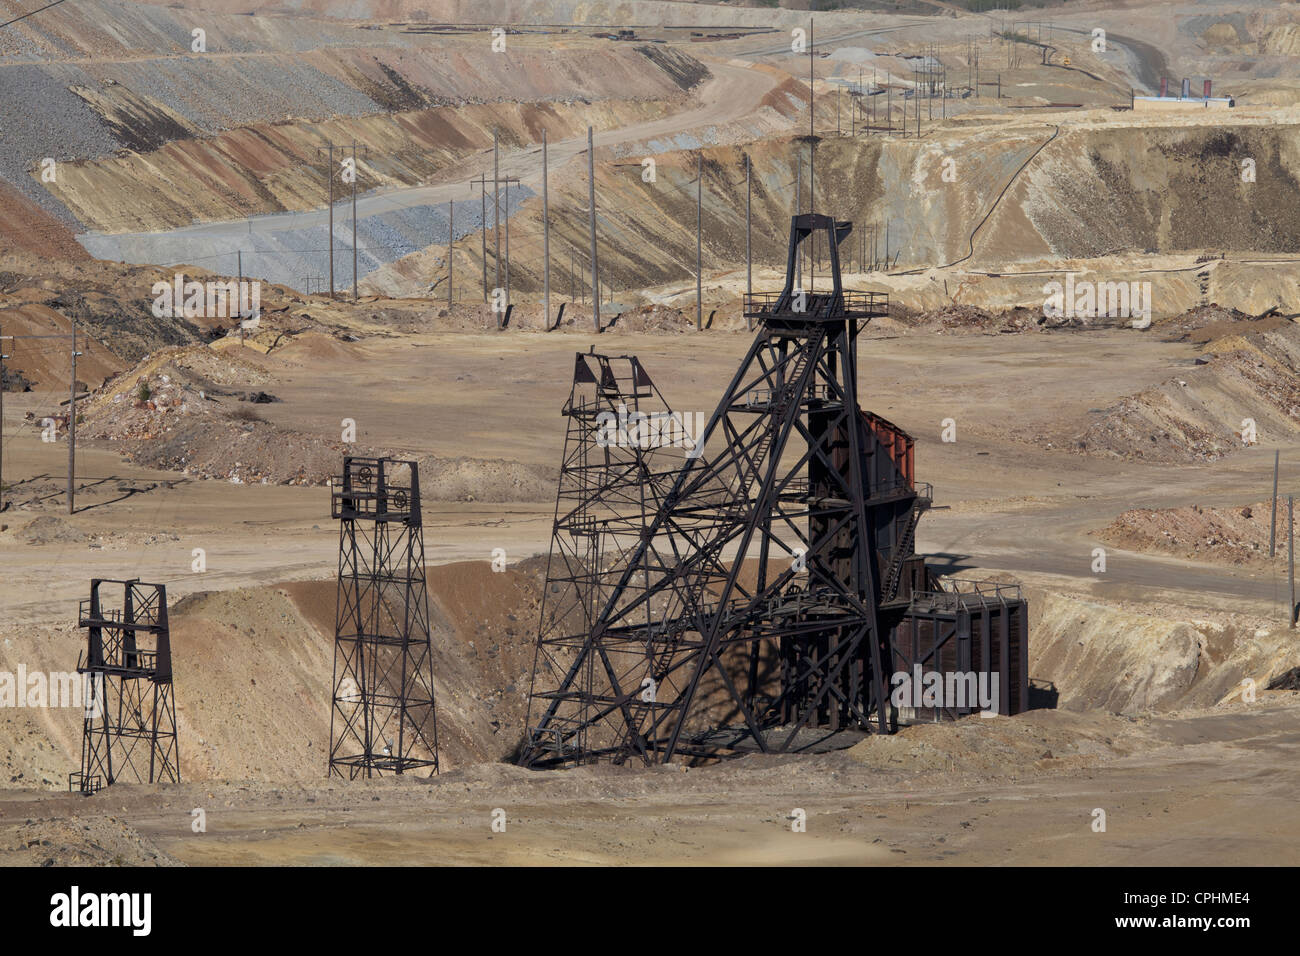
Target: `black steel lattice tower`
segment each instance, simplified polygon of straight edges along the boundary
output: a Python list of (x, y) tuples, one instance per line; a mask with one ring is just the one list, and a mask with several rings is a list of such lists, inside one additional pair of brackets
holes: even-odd
[[(599, 758), (665, 763), (676, 756), (709, 757), (745, 750), (803, 750), (839, 730), (892, 730), (888, 701), (889, 636), (909, 603), (897, 594), (901, 566), (911, 555), (915, 519), (926, 503), (858, 403), (856, 338), (863, 323), (888, 313), (886, 296), (842, 289), (837, 249), (852, 227), (817, 213), (793, 216), (784, 290), (746, 297), (746, 315), (761, 322), (756, 338), (699, 439), (699, 455), (674, 462), (634, 458), (601, 478), (637, 473), (646, 497), (642, 511), (582, 507), (604, 502), (599, 486), (567, 503), (562, 483), (555, 538), (560, 541), (564, 514), (581, 515), (603, 542), (622, 533), (636, 540), (609, 562), (598, 559), (601, 586), (590, 590), (594, 604), (558, 622), (563, 635), (548, 634), (545, 617), (535, 673), (522, 764), (539, 768)], [(830, 253), (829, 290), (794, 289), (796, 257), (801, 243), (820, 232)]]
[(344, 457), (343, 474), (333, 480), (332, 516), (341, 522), (329, 774), (351, 779), (430, 768), (436, 774), (438, 764), (430, 631), (417, 463), (393, 459)]
[[(87, 646), (76, 667), (85, 687), (82, 755), (80, 769), (69, 775), (69, 789), (89, 795), (119, 780), (141, 783), (180, 782), (170, 643), (165, 585), (143, 584), (136, 579), (122, 581), (92, 579), (89, 599), (80, 603), (79, 627), (87, 629)], [(121, 604), (101, 593), (102, 585), (122, 586)]]
[(597, 688), (608, 682), (605, 666), (615, 666), (600, 649), (586, 655), (565, 686), (561, 686), (608, 598), (630, 567), (635, 581), (644, 581), (653, 571), (637, 548), (656, 509), (666, 497), (678, 470), (694, 448), (689, 419), (671, 411), (636, 356), (604, 356), (593, 352), (576, 354), (571, 393), (563, 408), (567, 429), (529, 703), (530, 717), (545, 710), (550, 701), (562, 702), (539, 731), (547, 749), (582, 763), (588, 759), (591, 739), (609, 735), (608, 718), (597, 715)]

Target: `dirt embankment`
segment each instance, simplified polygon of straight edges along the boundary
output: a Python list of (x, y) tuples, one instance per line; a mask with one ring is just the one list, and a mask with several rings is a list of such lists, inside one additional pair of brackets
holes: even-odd
[[(410, 457), (399, 450), (373, 447), (326, 437), (275, 425), (258, 410), (279, 400), (270, 389), (283, 367), (275, 352), (266, 357), (247, 349), (194, 346), (165, 350), (146, 359), (96, 391), (85, 404), (79, 433), (84, 439), (112, 441), (129, 459), (148, 466), (239, 483), (322, 485), (334, 478), (344, 455)], [(478, 501), (543, 501), (554, 495), (554, 469), (515, 462), (424, 454), (416, 456), (421, 472), (421, 490), (425, 500)], [(294, 354), (315, 348), (346, 347), (319, 333), (303, 333), (285, 350)]]
[(65, 223), (44, 210), (4, 182), (0, 180), (0, 246), (8, 246), (22, 252), (44, 257), (77, 261), (89, 260), (90, 256), (76, 241), (72, 229)]
[(1242, 680), (1252, 679), (1256, 692), (1262, 692), (1273, 678), (1300, 664), (1300, 651), (1286, 626), (1238, 615), (1193, 619), (1176, 609), (1097, 602), (1034, 587), (1026, 592), (1030, 602), (1030, 674), (1043, 700), (1068, 711), (1102, 710), (1127, 715), (1167, 712), (1182, 708), (1211, 707), (1242, 692)]
[[(495, 51), (490, 34), (453, 38), (384, 23), (358, 26), (301, 14), (281, 18), (243, 9), (227, 14), (103, 0), (87, 0), (74, 15), (56, 8), (9, 31), (0, 40), (0, 68), (13, 95), (0, 105), (0, 124), (11, 148), (0, 159), (0, 178), (63, 225), (47, 230), (51, 241), (67, 242), (78, 219), (92, 228), (119, 233), (321, 204), (325, 182), (315, 146), (327, 143), (363, 143), (361, 189), (412, 184), (483, 146), (497, 126), (508, 141), (536, 142), (543, 129), (569, 136), (589, 123), (602, 128), (673, 107), (709, 72), (688, 50), (601, 41), (570, 31), (549, 36), (511, 35), (507, 56)], [(28, 229), (32, 216), (0, 218), (0, 242), (26, 248), (43, 243)], [(191, 49), (191, 31), (201, 21), (205, 50)]]
[[(1288, 630), (1244, 619), (1189, 620), (1032, 589), (1031, 673), (1042, 710), (1012, 720), (975, 718), (931, 728), (911, 727), (897, 738), (867, 741), (851, 756), (887, 771), (959, 770), (995, 777), (1014, 769), (1076, 769), (1148, 745), (1140, 727), (1114, 720), (1114, 714), (1143, 719), (1193, 708), (1253, 706), (1239, 697), (1242, 679), (1252, 678), (1262, 702), (1269, 681), (1300, 663)], [(333, 580), (195, 594), (174, 603), (171, 618), (182, 770), (186, 780), (313, 781), (323, 775), (328, 751), (335, 601)], [(444, 770), (507, 759), (522, 739), (546, 559), (538, 556), (494, 573), (486, 560), (428, 568), (438, 733)], [(80, 752), (81, 715), (72, 708), (5, 708), (0, 715), (3, 761), (0, 786), (61, 789)], [(0, 669), (63, 670), (74, 660), (85, 634), (69, 624), (7, 633), (0, 647)]]
[[(185, 780), (317, 781), (326, 773), (329, 744), (336, 583), (327, 581), (198, 594), (175, 602), (170, 617), (182, 775)], [(427, 568), (440, 754), (444, 770), (503, 759), (517, 747), (523, 732), (544, 560), (528, 559), (497, 573), (484, 561)], [(0, 710), (0, 787), (63, 788), (80, 755), (81, 713), (75, 708), (4, 708)], [(68, 625), (7, 634), (0, 646), (0, 669), (56, 672), (73, 669), (86, 633)]]
[[(1288, 254), (1300, 244), (1300, 216), (1286, 198), (1300, 186), (1295, 126), (1242, 127), (1116, 126), (1109, 115), (1064, 133), (1036, 154), (1054, 128), (1047, 124), (945, 129), (933, 139), (827, 137), (817, 148), (816, 206), (855, 223), (854, 234), (839, 249), (847, 270), (864, 260), (889, 260), (896, 270), (927, 269), (960, 262), (969, 270), (1000, 270), (1014, 262), (1033, 272), (1017, 305), (1043, 302), (1042, 286), (1063, 260), (1099, 259), (1123, 250), (1165, 254), (1221, 249)], [(629, 148), (596, 169), (602, 277), (615, 290), (694, 280), (697, 152), (703, 151), (703, 266), (708, 273), (745, 264), (746, 154), (752, 162), (752, 247), (755, 263), (784, 262), (793, 187), (806, 149), (791, 141), (791, 131), (774, 129), (741, 149), (701, 135), (671, 152), (655, 149), (656, 180), (647, 183), (631, 169), (646, 155)], [(581, 284), (585, 243), (585, 171), (574, 166), (551, 177), (552, 290)], [(542, 287), (542, 203), (535, 197), (525, 200), (512, 228), (512, 287), (533, 295)], [(1197, 273), (1130, 275), (1131, 263), (1103, 262), (1095, 281), (1150, 281), (1155, 315), (1197, 304)], [(447, 253), (443, 244), (410, 254), (370, 275), (369, 287), (395, 294), (423, 289)], [(456, 272), (468, 276), (480, 265), (471, 241), (457, 251)], [(1239, 178), (1244, 157), (1270, 172), (1247, 185)], [(807, 85), (769, 92), (784, 109)], [(832, 129), (836, 118), (819, 111), (822, 122)], [(994, 287), (1017, 286), (998, 275)], [(966, 280), (952, 277), (953, 295)], [(579, 253), (571, 270), (567, 249)]]
[[(232, 316), (198, 314), (187, 317), (182, 310), (156, 312), (155, 284), (161, 282), (172, 288), (179, 272), (192, 281), (233, 281), (235, 276), (222, 276), (187, 265), (169, 269), (101, 261), (50, 260), (18, 252), (0, 257), (0, 324), (5, 334), (19, 337), (7, 346), (6, 373), (18, 373), (36, 390), (56, 390), (66, 395), (69, 367), (67, 343), (48, 336), (68, 335), (75, 321), (78, 338), (78, 380), (92, 389), (160, 349), (207, 343), (230, 332), (238, 323)], [(378, 313), (382, 308), (310, 300), (317, 319), (301, 308), (308, 301), (287, 287), (260, 283), (261, 331), (274, 335), (283, 331), (299, 331), (326, 323), (343, 324), (353, 315)], [(398, 325), (385, 318), (382, 324)]]
[[(1279, 502), (1276, 527), (1270, 501), (1265, 501), (1239, 507), (1219, 508), (1196, 505), (1165, 509), (1134, 509), (1124, 512), (1097, 534), (1102, 540), (1128, 550), (1165, 554), (1187, 559), (1239, 566), (1285, 566), (1286, 501), (1283, 497)], [(1268, 559), (1270, 531), (1275, 532), (1275, 557)]]
[[(147, 153), (128, 152), (64, 165), (64, 172), (51, 192), (90, 229), (109, 233), (144, 232), (281, 212), (321, 208), (328, 202), (329, 188), (316, 148), (329, 142), (357, 142), (358, 191), (420, 186), (466, 159), (491, 148), (495, 129), (504, 150), (534, 148), (545, 130), (551, 141), (579, 136), (589, 124), (601, 130), (646, 120), (680, 107), (676, 88), (670, 83), (660, 91), (665, 99), (478, 104), (371, 116), (336, 118), (324, 123), (299, 121), (241, 127), (209, 138), (176, 140)], [(155, 175), (170, 180), (165, 196), (157, 191)]]
[(1263, 331), (1251, 331), (1251, 323), (1239, 323), (1231, 333), (1203, 345), (1194, 365), (1156, 386), (1126, 397), (1099, 411), (1083, 431), (1062, 442), (1071, 450), (1089, 455), (1173, 463), (1214, 461), (1251, 444), (1277, 445), (1295, 441), (1300, 434), (1300, 328), (1289, 322)]

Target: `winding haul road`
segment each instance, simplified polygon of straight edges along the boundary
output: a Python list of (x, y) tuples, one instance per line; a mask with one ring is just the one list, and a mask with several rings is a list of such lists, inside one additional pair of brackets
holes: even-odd
[[(660, 118), (596, 133), (593, 141), (597, 148), (644, 142), (741, 121), (758, 110), (764, 97), (776, 87), (780, 78), (768, 72), (739, 65), (738, 60), (790, 53), (788, 40), (781, 43), (735, 54), (728, 60), (703, 56), (713, 75), (700, 86), (688, 107)], [(329, 209), (325, 207), (313, 210), (284, 212), (238, 220), (204, 223), (173, 230), (129, 233), (88, 232), (77, 237), (84, 247), (98, 257), (159, 265), (197, 261), (192, 252), (198, 246), (210, 250), (214, 256), (229, 255), (252, 235), (274, 243), (278, 234), (288, 235), (306, 229), (329, 227)], [(357, 197), (358, 220), (403, 209), (446, 206), (452, 200), (464, 202), (478, 197), (469, 180), (492, 170), (492, 151), (486, 150), (464, 159), (428, 185), (377, 190)], [(502, 153), (500, 164), (502, 176), (518, 178), (525, 190), (538, 191), (541, 180), (540, 147)], [(553, 170), (586, 153), (587, 143), (585, 135), (548, 143), (548, 161)], [(914, 18), (906, 24), (844, 32), (815, 40), (819, 48), (901, 30), (926, 18)], [(399, 256), (371, 246), (362, 250), (384, 264)], [(351, 218), (351, 208), (338, 208), (335, 217), (336, 231)]]
[[(246, 219), (208, 223), (168, 231), (114, 234), (88, 233), (77, 237), (94, 255), (140, 263), (168, 265), (181, 261), (176, 258), (178, 248), (193, 248), (192, 240), (209, 243), (216, 252), (232, 249), (242, 238), (251, 235), (266, 237), (315, 227), (328, 228), (329, 207), (310, 210), (280, 213)], [(709, 61), (712, 76), (701, 85), (690, 107), (655, 120), (595, 133), (594, 144), (599, 148), (675, 136), (688, 131), (738, 121), (758, 110), (762, 100), (780, 81), (770, 73), (720, 61)], [(478, 197), (468, 180), (492, 171), (492, 149), (473, 155), (444, 173), (444, 181), (422, 186), (375, 191), (357, 198), (357, 219), (403, 209), (446, 205), (450, 200), (463, 201)], [(541, 147), (502, 153), (499, 167), (503, 177), (518, 177), (524, 187), (535, 190), (541, 187)], [(548, 159), (552, 170), (585, 153), (588, 144), (585, 135), (548, 143)], [(351, 214), (350, 209), (338, 208), (335, 217), (336, 230)], [(105, 256), (104, 244), (110, 244), (117, 254)]]

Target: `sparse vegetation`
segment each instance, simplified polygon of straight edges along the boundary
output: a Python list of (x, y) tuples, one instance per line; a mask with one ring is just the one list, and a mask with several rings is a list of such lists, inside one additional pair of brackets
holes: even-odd
[(253, 408), (246, 405), (238, 405), (233, 408), (230, 413), (230, 417), (236, 421), (264, 423), (267, 421), (260, 413)]

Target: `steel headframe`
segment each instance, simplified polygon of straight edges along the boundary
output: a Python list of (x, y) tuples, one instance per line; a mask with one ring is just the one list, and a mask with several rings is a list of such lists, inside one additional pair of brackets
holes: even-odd
[[(746, 297), (746, 315), (762, 321), (754, 341), (693, 450), (668, 470), (658, 467), (659, 449), (609, 449), (595, 470), (586, 464), (593, 440), (567, 404), (570, 423), (551, 560), (553, 566), (577, 517), (599, 542), (582, 561), (561, 554), (559, 560), (592, 586), (571, 588), (569, 603), (544, 613), (521, 764), (541, 768), (602, 758), (665, 763), (679, 756), (707, 758), (750, 749), (766, 752), (806, 749), (827, 729), (890, 730), (885, 669), (890, 661), (887, 636), (906, 604), (881, 594), (882, 571), (902, 556), (906, 535), (892, 530), (914, 510), (917, 493), (893, 471), (872, 466), (872, 429), (858, 408), (856, 335), (869, 318), (887, 314), (886, 296), (842, 289), (837, 249), (852, 225), (813, 213), (793, 217), (784, 290)], [(798, 245), (817, 232), (825, 233), (831, 261), (830, 290), (793, 288)], [(626, 401), (621, 391), (604, 400)]]
[[(166, 593), (164, 585), (141, 583), (138, 579), (122, 580), (91, 579), (90, 597), (79, 604), (79, 626), (87, 630), (86, 652), (78, 658), (77, 673), (82, 676), (84, 695), (83, 739), (80, 769), (69, 775), (69, 790), (89, 795), (119, 780), (141, 783), (180, 782)], [(122, 586), (120, 605), (100, 593), (103, 585)]]
[(340, 522), (340, 536), (329, 774), (352, 779), (429, 768), (430, 776), (438, 771), (437, 743), (429, 612), (425, 574), (418, 464), (390, 458), (344, 457), (342, 475), (333, 479), (332, 516)]
[(576, 354), (572, 388), (562, 412), (568, 422), (534, 665), (527, 727), (546, 711), (552, 699), (564, 702), (539, 731), (553, 750), (581, 763), (589, 759), (593, 726), (597, 737), (609, 736), (611, 717), (596, 714), (597, 687), (609, 681), (600, 649), (583, 657), (583, 663), (561, 687), (606, 601), (629, 568), (635, 581), (647, 581), (656, 574), (639, 546), (655, 512), (661, 507), (687, 457), (696, 451), (689, 418), (671, 410), (637, 357), (598, 355), (593, 351)]

